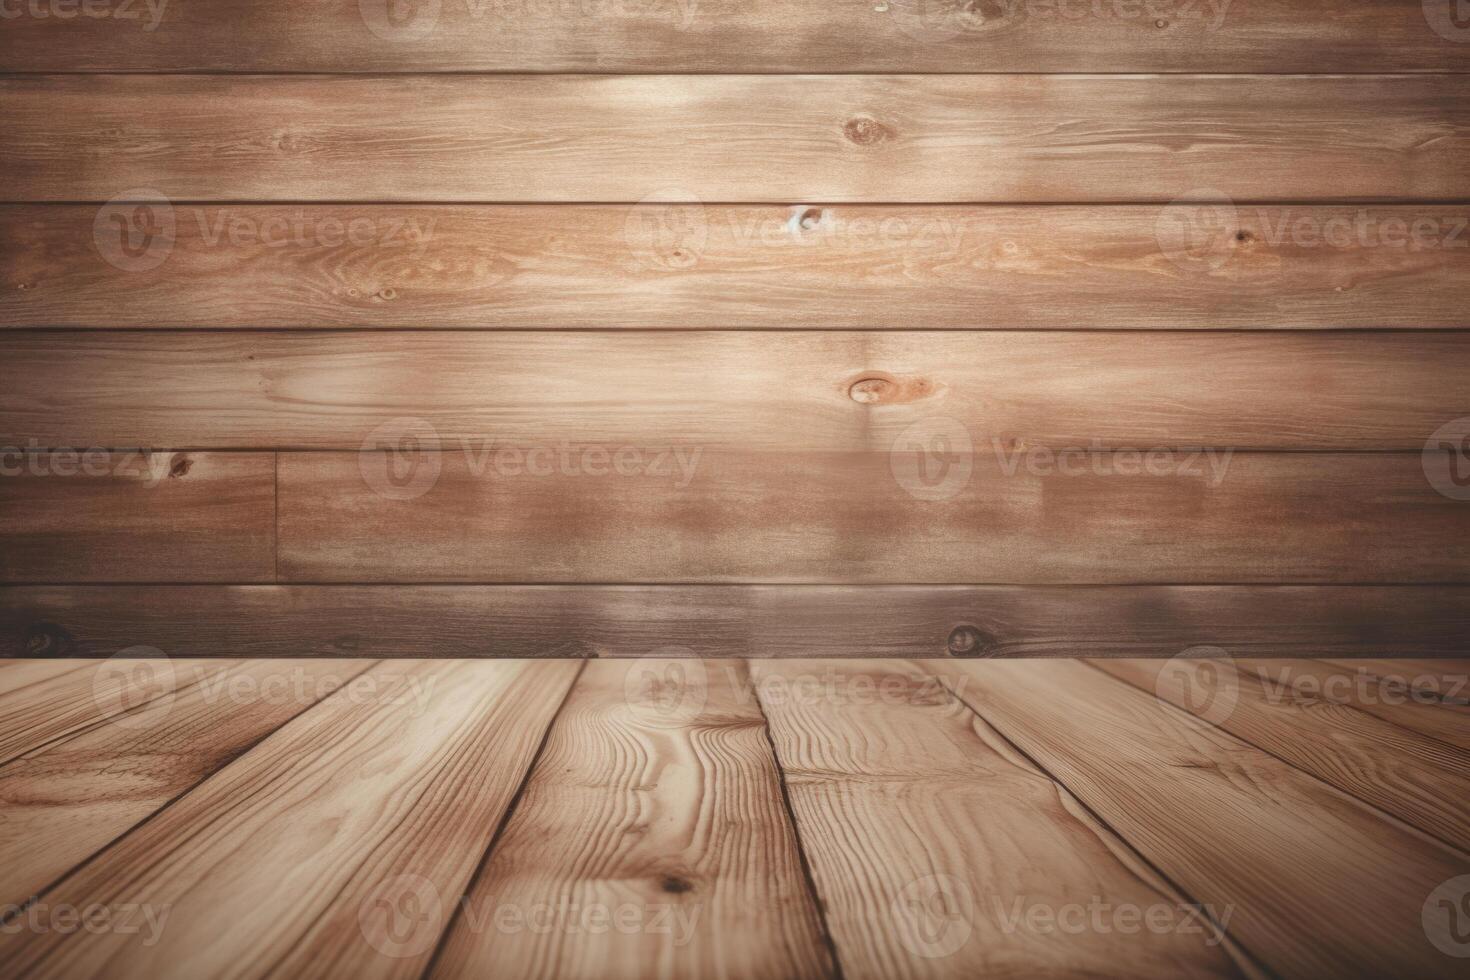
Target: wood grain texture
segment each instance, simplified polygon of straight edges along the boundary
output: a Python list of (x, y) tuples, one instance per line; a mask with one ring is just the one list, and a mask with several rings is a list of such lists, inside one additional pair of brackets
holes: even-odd
[[(1470, 648), (1470, 588), (1441, 586), (1108, 586), (1086, 587), (934, 586), (343, 586), (41, 586), (0, 588), (0, 657), (104, 657), (141, 643), (184, 657), (642, 657), (669, 646), (699, 657), (1065, 657), (1171, 657), (1191, 647), (1215, 644), (1237, 657), (1321, 657), (1372, 654), (1447, 658)], [(1425, 660), (1414, 671), (1466, 672), (1453, 661)], [(21, 672), (0, 662), (0, 690)], [(25, 661), (21, 669), (47, 671), (47, 661)]]
[(450, 906), (469, 878), (578, 668), (571, 663), (382, 664), (363, 675), (364, 686), (343, 689), (280, 729), (241, 758), (47, 891), (50, 903), (137, 904), (168, 913), (165, 927), (150, 946), (138, 935), (22, 931), (0, 937), (0, 954), (14, 972), (42, 976), (71, 976), (103, 970), (113, 977), (220, 974), (257, 975), (275, 968), (287, 975), (409, 977), (422, 971)]
[(1470, 189), (1463, 161), (1470, 148), (1470, 77), (1453, 75), (1257, 76), (834, 75), (790, 76), (119, 76), (55, 75), (0, 78), (0, 112), (9, 122), (0, 160), (12, 201), (105, 201), (146, 187), (175, 200), (336, 201), (636, 202), (655, 192), (706, 202), (828, 203), (889, 200), (917, 203), (1169, 201), (1205, 187), (1251, 201), (1465, 199)]
[(1015, 926), (1034, 907), (1054, 909), (1088, 895), (1102, 903), (1176, 907), (1185, 901), (1119, 838), (1084, 811), (1067, 789), (1038, 770), (951, 696), (939, 679), (913, 664), (782, 661), (752, 665), (756, 693), (767, 716), (795, 816), (846, 978), (1104, 975), (1126, 958), (1130, 974), (1148, 976), (1235, 976), (1240, 970), (1220, 945), (1176, 932), (1124, 936), (1097, 931), (1070, 934)]
[(770, 206), (649, 204), (626, 206), (145, 205), (136, 228), (155, 227), (141, 263), (121, 260), (122, 226), (106, 223), (112, 215), (134, 220), (126, 208), (61, 205), (0, 205), (0, 327), (259, 328), (897, 328), (1445, 328), (1470, 326), (1470, 210), (1460, 206), (1338, 207), (1214, 206), (1203, 203), (1147, 207)]
[(1380, 71), (1467, 70), (1470, 50), (1430, 30), (1420, 0), (1253, 0), (1249, 3), (1094, 3), (1000, 2), (967, 6), (957, 0), (893, 0), (883, 5), (795, 0), (671, 0), (655, 3), (532, 4), (503, 1), (417, 4), (388, 19), (387, 4), (337, 0), (193, 0), (187, 3), (110, 5), (104, 17), (14, 16), (0, 35), (0, 59), (11, 71), (263, 71), (403, 72), (468, 71), (626, 72), (688, 71), (775, 72), (921, 71), (932, 72), (1360, 71), (1367, 64)]
[(1385, 818), (1365, 805), (1188, 713), (1078, 662), (947, 664), (970, 681), (961, 696), (1022, 751), (1044, 767), (1163, 874), (1199, 902), (1232, 910), (1228, 930), (1272, 972), (1287, 976), (1414, 974), (1453, 977), (1460, 965), (1427, 942), (1420, 917), (1427, 896), (1443, 882), (1465, 872), (1470, 856)]
[(0, 902), (23, 904), (124, 833), (248, 749), (251, 745), (361, 673), (370, 662), (346, 660), (325, 662), (255, 661), (217, 665), (182, 661), (157, 661), (154, 667), (168, 674), (160, 704), (129, 714), (115, 714), (0, 766)]
[[(1470, 797), (1470, 753), (1458, 751), (1434, 739), (1387, 722), (1362, 709), (1356, 699), (1345, 703), (1300, 696), (1287, 684), (1276, 686), (1252, 671), (1238, 670), (1225, 661), (1185, 658), (1168, 661), (1112, 660), (1095, 662), (1099, 669), (1195, 714), (1325, 782), (1464, 851), (1470, 851), (1470, 817), (1462, 803)], [(1228, 693), (1233, 700), (1216, 702), (1211, 692)], [(1280, 663), (1259, 664), (1269, 672)]]
[[(1241, 661), (1239, 666), (1272, 687), (1300, 698), (1353, 706), (1380, 719), (1434, 739), (1463, 752), (1470, 752), (1470, 708), (1462, 703), (1470, 694), (1470, 679), (1464, 669), (1450, 666), (1431, 671), (1411, 667), (1392, 668), (1382, 665), (1369, 669), (1349, 664), (1293, 662), (1285, 666), (1268, 662)], [(1415, 696), (1415, 689), (1435, 691), (1448, 697), (1431, 698)]]
[(782, 800), (780, 778), (746, 672), (737, 662), (711, 666), (694, 660), (658, 659), (627, 663), (591, 662), (582, 673), (504, 832), (461, 906), (430, 976), (442, 978), (497, 976), (591, 978), (685, 977), (772, 978), (833, 976), (834, 968)]
[[(6, 451), (4, 472), (0, 476), (0, 507), (14, 516), (0, 525), (0, 581), (270, 581), (274, 579), (274, 460), (271, 454), (148, 453), (73, 449), (58, 453)], [(138, 386), (138, 379), (117, 378), (119, 386)], [(43, 395), (37, 410), (47, 411)], [(84, 440), (74, 446), (97, 445)]]
[(1235, 454), (1218, 485), (1207, 472), (1164, 476), (1007, 474), (993, 459), (977, 458), (969, 481), (946, 500), (924, 499), (901, 486), (887, 457), (873, 453), (703, 454), (686, 487), (665, 474), (502, 477), (493, 472), (476, 473), (464, 457), (451, 454), (415, 461), (430, 488), (407, 499), (389, 496), (383, 482), (365, 477), (361, 454), (299, 453), (280, 457), (280, 578), (292, 582), (758, 582), (982, 584), (1445, 583), (1470, 580), (1469, 510), (1435, 491), (1425, 479), (1417, 455)]
[(18, 443), (32, 438), (41, 446), (272, 449), (444, 448), (496, 467), (498, 449), (601, 445), (604, 449), (877, 450), (942, 443), (961, 454), (967, 439), (979, 455), (1027, 464), (1026, 449), (1205, 447), (1422, 451), (1429, 434), (1470, 412), (1470, 333), (950, 332), (420, 332), (0, 332), (0, 416)]

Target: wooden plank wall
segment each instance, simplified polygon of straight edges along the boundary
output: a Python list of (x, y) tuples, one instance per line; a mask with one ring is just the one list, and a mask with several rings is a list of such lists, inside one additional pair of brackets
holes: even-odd
[(639, 656), (673, 647), (679, 655), (1169, 656), (1203, 644), (1240, 656), (1456, 656), (1470, 639), (1470, 30), (1451, 0), (1006, 0), (1002, 2), (719, 0), (543, 4), (353, 0), (193, 0), (68, 10), (41, 3), (7, 9), (0, 33), (0, 173), (0, 655), (104, 656), (144, 644), (177, 656)]

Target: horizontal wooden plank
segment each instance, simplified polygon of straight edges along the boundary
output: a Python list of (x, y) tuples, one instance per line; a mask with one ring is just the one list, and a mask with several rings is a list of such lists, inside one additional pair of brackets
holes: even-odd
[(100, 4), (100, 14), (80, 16), (61, 5), (15, 4), (0, 36), (0, 60), (12, 71), (251, 71), (416, 72), (451, 71), (656, 72), (983, 71), (987, 72), (1296, 71), (1434, 71), (1470, 69), (1470, 48), (1453, 42), (1465, 29), (1449, 18), (1452, 4), (1409, 0), (1300, 0), (1104, 2), (1013, 0), (975, 5), (956, 0), (896, 0), (852, 7), (813, 0), (663, 0), (656, 2), (531, 3), (506, 0), (446, 0), (390, 10), (386, 0), (271, 0), (170, 3)]
[(1453, 657), (1470, 648), (1470, 586), (1135, 586), (1101, 587), (911, 586), (266, 586), (37, 586), (0, 588), (0, 657), (104, 657), (143, 643), (176, 656), (296, 657), (642, 657), (672, 646), (691, 656), (978, 657), (1168, 657), (1200, 645), (1219, 646), (1235, 657)]
[(191, 582), (272, 581), (274, 577), (274, 457), (267, 453), (147, 453), (73, 449), (62, 452), (6, 451), (0, 481), (0, 507), (15, 516), (0, 525), (0, 582), (172, 581)]
[[(1161, 206), (913, 206), (583, 205), (459, 206), (155, 204), (141, 206), (15, 205), (0, 207), (0, 327), (265, 328), (311, 327), (518, 328), (1092, 328), (1470, 327), (1470, 210), (1462, 206), (1218, 206), (1206, 202)], [(154, 223), (157, 237), (126, 254), (123, 236), (133, 221)]]
[(780, 76), (117, 76), (55, 75), (0, 78), (0, 113), (8, 122), (0, 163), (12, 201), (104, 201), (148, 189), (177, 200), (336, 201), (539, 201), (636, 202), (652, 194), (709, 202), (1039, 202), (1166, 201), (1208, 187), (1240, 200), (1299, 202), (1335, 199), (1462, 199), (1470, 197), (1470, 75), (1255, 76), (835, 75)]
[[(0, 902), (22, 904), (292, 718), (353, 679), (371, 664), (357, 661), (249, 662), (216, 666), (174, 660), (138, 664), (168, 678), (160, 687), (166, 703), (138, 714), (113, 715), (77, 733), (0, 767), (0, 798), (6, 817), (0, 824)], [(99, 672), (89, 669), (84, 675), (95, 678)], [(116, 663), (100, 668), (118, 670)]]
[(564, 442), (650, 449), (866, 450), (886, 453), (898, 445), (1006, 458), (1008, 464), (1046, 466), (1037, 449), (1197, 447), (1422, 451), (1429, 434), (1470, 412), (1470, 333), (1184, 332), (440, 332), (32, 332), (0, 332), (0, 417), (16, 444), (214, 449), (441, 447), (499, 467), (501, 448), (552, 448)]
[(968, 683), (960, 696), (1012, 743), (1062, 783), (1167, 878), (1197, 902), (1229, 917), (1229, 932), (1276, 977), (1415, 975), (1457, 977), (1463, 965), (1441, 951), (1449, 941), (1427, 937), (1426, 899), (1444, 882), (1465, 873), (1468, 855), (1386, 817), (1370, 807), (1204, 721), (1077, 661), (946, 664), (945, 673), (963, 672)]
[(1006, 468), (984, 455), (938, 499), (903, 479), (906, 453), (708, 453), (686, 472), (645, 469), (625, 475), (556, 471), (542, 476), (481, 470), (464, 454), (416, 454), (401, 483), (389, 482), (381, 454), (291, 453), (279, 458), (279, 575), (292, 582), (762, 582), (1084, 584), (1169, 583), (1470, 583), (1470, 508), (1437, 492), (1425, 478), (1418, 454), (1234, 454), (1219, 471), (1189, 467), (1187, 454), (1161, 454), (1158, 475), (1116, 473), (1113, 455), (1087, 457), (1072, 475)]

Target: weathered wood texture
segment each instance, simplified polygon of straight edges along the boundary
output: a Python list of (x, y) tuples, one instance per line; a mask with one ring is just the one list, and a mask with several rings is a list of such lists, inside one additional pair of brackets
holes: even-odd
[(1277, 976), (1453, 975), (1459, 964), (1427, 942), (1421, 916), (1426, 897), (1442, 883), (1465, 872), (1469, 855), (1409, 828), (1191, 714), (1078, 662), (1049, 661), (1029, 663), (951, 663), (942, 669), (962, 672), (968, 682), (961, 696), (1009, 740), (1061, 782), (1165, 876), (1199, 902), (1230, 913), (1230, 933)]
[[(699, 660), (659, 660), (589, 663), (549, 735), (547, 745), (509, 822), (458, 910), (431, 976), (438, 978), (495, 976), (591, 978), (647, 976), (652, 962), (664, 977), (832, 977), (834, 968), (814, 899), (808, 890), (793, 830), (783, 807), (780, 778), (746, 672), (737, 662), (709, 672)], [(608, 929), (588, 928), (591, 916), (606, 917)]]
[[(111, 4), (101, 18), (62, 13), (11, 17), (0, 34), (0, 61), (13, 71), (143, 71), (436, 72), (440, 71), (681, 72), (966, 72), (1277, 72), (1470, 70), (1470, 48), (1457, 43), (1452, 3), (1420, 0), (1254, 0), (1243, 2), (1068, 3), (889, 0), (885, 3), (832, 3), (821, 0), (662, 0), (655, 2), (522, 3), (511, 0), (448, 0), (392, 8), (385, 0), (191, 0), (187, 3)], [(1443, 17), (1437, 34), (1426, 16)]]
[[(97, 657), (144, 644), (181, 657), (644, 657), (669, 647), (702, 657), (1058, 657), (1170, 657), (1198, 645), (1218, 645), (1237, 657), (1415, 656), (1453, 657), (1470, 648), (1470, 588), (1442, 586), (1134, 586), (1098, 587), (920, 586), (41, 586), (0, 588), (0, 657)], [(8, 665), (0, 684), (24, 682), (28, 670), (45, 669), (45, 661)], [(1427, 674), (1432, 660), (1396, 670)]]
[(702, 449), (836, 451), (942, 446), (1028, 467), (1027, 449), (1202, 447), (1422, 451), (1429, 434), (1470, 411), (1470, 333), (950, 332), (367, 332), (285, 333), (281, 332), (0, 332), (0, 417), (20, 445), (197, 448), (444, 448), (495, 466), (499, 448), (582, 446)]
[(1156, 583), (1445, 583), (1470, 581), (1470, 510), (1429, 486), (1417, 455), (1236, 453), (1220, 474), (1183, 472), (1183, 455), (1171, 455), (1168, 475), (1128, 475), (1084, 469), (1076, 475), (1006, 472), (995, 459), (982, 456), (945, 499), (926, 498), (901, 484), (892, 459), (876, 453), (703, 453), (684, 486), (674, 474), (506, 476), (476, 469), (463, 454), (415, 455), (405, 488), (389, 487), (372, 467), (373, 456), (354, 453), (293, 453), (280, 456), (280, 578), (291, 582), (723, 582), (1101, 584)]
[[(1462, 206), (1349, 207), (1227, 205), (1203, 202), (1161, 206), (1069, 207), (640, 205), (394, 206), (150, 204), (128, 207), (17, 205), (0, 207), (0, 327), (262, 328), (911, 328), (1446, 328), (1470, 326), (1470, 212)], [(137, 256), (122, 252), (125, 233)]]
[(634, 202), (656, 193), (708, 202), (1165, 202), (1208, 187), (1240, 200), (1455, 199), (1470, 197), (1470, 77), (1459, 75), (1248, 76), (846, 75), (772, 76), (113, 76), (57, 75), (0, 78), (0, 112), (8, 121), (0, 163), (13, 201), (104, 201), (147, 188), (177, 200), (256, 201), (535, 201)]
[[(57, 581), (192, 581), (196, 582), (273, 581), (275, 574), (275, 461), (270, 453), (151, 453), (74, 449), (61, 452), (8, 451), (0, 481), (0, 505), (8, 516), (0, 527), (0, 582)], [(113, 377), (119, 387), (149, 385), (139, 377)], [(98, 445), (82, 439), (72, 446)], [(37, 410), (47, 411), (43, 394)]]
[(256, 661), (218, 665), (175, 660), (131, 664), (105, 663), (84, 669), (76, 679), (95, 682), (109, 671), (151, 666), (158, 674), (151, 689), (140, 688), (138, 711), (111, 715), (0, 767), (0, 903), (25, 903), (140, 822), (249, 749), (251, 745), (360, 674), (370, 664), (351, 660), (310, 662)]
[[(1207, 719), (1223, 729), (1339, 789), (1465, 851), (1470, 851), (1470, 817), (1463, 804), (1470, 799), (1470, 755), (1423, 735), (1385, 721), (1362, 708), (1357, 698), (1343, 703), (1299, 694), (1289, 682), (1290, 665), (1274, 662), (1260, 665), (1269, 673), (1278, 667), (1288, 672), (1288, 682), (1277, 685), (1251, 671), (1239, 670), (1227, 663), (1183, 658), (1169, 661), (1113, 660), (1096, 662), (1099, 669)], [(1223, 689), (1210, 686), (1211, 676), (1223, 678)], [(1216, 690), (1229, 695), (1229, 703), (1215, 701)], [(1368, 698), (1383, 696), (1383, 692), (1369, 687)]]
[(911, 663), (792, 662), (754, 664), (755, 691), (766, 714), (801, 836), (846, 978), (990, 976), (1023, 968), (1028, 975), (1083, 976), (1112, 973), (1123, 960), (1138, 975), (1238, 976), (1227, 950), (1200, 935), (1164, 932), (1127, 936), (1101, 931), (1065, 934), (1020, 927), (1031, 907), (1054, 908), (1088, 895), (1110, 905), (1177, 906), (1183, 899), (1123, 841), (1084, 810), (1067, 790), (1017, 753), (948, 693), (941, 681)]
[(151, 945), (115, 931), (75, 944), (59, 931), (20, 931), (0, 936), (0, 955), (13, 973), (62, 977), (102, 971), (119, 978), (217, 974), (259, 975), (275, 969), (286, 975), (417, 977), (425, 967), (444, 922), (486, 848), (578, 668), (573, 663), (382, 664), (274, 733), (246, 755), (47, 890), (50, 903), (136, 905), (167, 912), (167, 926)]

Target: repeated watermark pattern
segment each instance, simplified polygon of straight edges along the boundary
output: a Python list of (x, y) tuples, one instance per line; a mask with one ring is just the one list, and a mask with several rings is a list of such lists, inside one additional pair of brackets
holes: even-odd
[(51, 902), (37, 896), (23, 904), (0, 904), (0, 934), (13, 935), (22, 933), (70, 935), (78, 933), (135, 937), (142, 947), (153, 947), (160, 941), (173, 907), (172, 903), (91, 903), (80, 905), (64, 902)]
[(413, 500), (432, 490), (442, 474), (445, 453), (459, 453), (466, 474), (472, 479), (571, 478), (637, 478), (666, 480), (676, 489), (686, 489), (696, 477), (703, 447), (679, 445), (649, 446), (562, 441), (537, 445), (498, 444), (492, 439), (464, 436), (451, 440), (441, 439), (433, 424), (422, 418), (399, 417), (380, 424), (363, 440), (358, 457), (360, 473), (366, 485), (380, 496), (397, 501)]
[(1470, 218), (1463, 213), (1386, 211), (1382, 209), (1359, 208), (1349, 213), (1282, 206), (1239, 208), (1230, 196), (1214, 188), (1198, 188), (1178, 197), (1160, 210), (1155, 220), (1155, 237), (1161, 253), (1177, 268), (1195, 274), (1217, 274), (1243, 249), (1259, 242), (1270, 248), (1421, 251), (1470, 249)]
[(265, 212), (229, 206), (176, 206), (164, 194), (148, 187), (123, 192), (100, 207), (93, 219), (93, 239), (97, 251), (109, 264), (127, 273), (149, 272), (164, 265), (184, 235), (199, 248), (331, 249), (345, 247), (401, 250), (410, 258), (421, 258), (433, 237), (437, 218), (430, 212), (417, 212), (376, 216), (356, 215), (348, 218), (301, 209), (284, 213), (274, 209)]
[(1184, 708), (1208, 722), (1219, 725), (1228, 720), (1236, 709), (1240, 698), (1239, 682), (1232, 657), (1222, 648), (1214, 646), (1195, 646), (1185, 650), (1166, 661), (1155, 680), (1155, 693), (1161, 701), (1174, 702), (1172, 695), (1177, 692)]
[(1448, 956), (1458, 958), (1470, 958), (1470, 875), (1461, 875), (1444, 882), (1432, 891), (1425, 901), (1421, 913), (1421, 922), (1425, 935), (1436, 949)]
[(448, 906), (432, 881), (418, 874), (400, 874), (384, 880), (365, 897), (358, 908), (358, 923), (362, 936), (373, 949), (384, 956), (397, 959), (422, 956), (431, 951), (444, 930), (450, 912), (456, 913), (455, 928), (457, 933), (481, 934), (584, 937), (615, 934), (657, 937), (674, 949), (688, 945), (694, 938), (704, 907), (703, 901), (635, 902), (579, 901), (568, 896), (549, 902), (514, 902), (464, 895)]
[(694, 26), (698, 10), (698, 0), (358, 0), (359, 13), (367, 30), (380, 39), (394, 43), (423, 41), (435, 35), (442, 18), (449, 14), (457, 24), (484, 24), (488, 30), (503, 29), (508, 22), (553, 21), (561, 23), (595, 19), (622, 20), (634, 19), (667, 24), (682, 32)]
[(1422, 468), (1429, 483), (1438, 493), (1452, 500), (1470, 501), (1470, 417), (1463, 417), (1447, 423), (1435, 431), (1426, 442), (1421, 455)]
[(989, 473), (1010, 479), (1023, 474), (1030, 477), (1184, 477), (1200, 479), (1212, 489), (1225, 481), (1235, 450), (1206, 447), (1158, 447), (1145, 449), (1110, 445), (1096, 438), (1087, 445), (1066, 447), (1032, 446), (1013, 438), (991, 437), (978, 447), (967, 426), (955, 417), (931, 416), (908, 425), (891, 443), (889, 453), (890, 470), (896, 483), (915, 498), (926, 501), (942, 501), (954, 498), (967, 488), (974, 475), (977, 458), (988, 453), (997, 466)]
[(1110, 901), (1100, 896), (1093, 896), (1085, 902), (1065, 902), (1031, 901), (1022, 896), (1005, 903), (999, 896), (992, 896), (994, 911), (1002, 931), (1008, 934), (1023, 932), (1035, 935), (1191, 935), (1201, 936), (1204, 946), (1218, 946), (1224, 939), (1236, 906), (1175, 902), (1157, 902), (1146, 904)]
[(96, 447), (81, 449), (72, 447), (44, 448), (32, 437), (25, 446), (0, 445), (0, 478), (28, 476), (57, 478), (109, 476), (135, 480), (151, 489), (170, 478), (185, 475), (193, 465), (188, 455), (139, 449), (110, 450)]
[(872, 0), (874, 11), (891, 16), (898, 29), (916, 40), (931, 43), (947, 41), (962, 35), (995, 32), (1022, 25), (1045, 27), (1107, 21), (1148, 22), (1160, 30), (1179, 23), (1200, 24), (1210, 33), (1221, 30), (1235, 0)]
[(1456, 43), (1470, 43), (1470, 0), (1422, 0), (1422, 7), (1425, 19), (1434, 33), (1446, 40)]
[(0, 21), (25, 19), (71, 21), (80, 19), (113, 21), (121, 25), (151, 33), (157, 29), (164, 17), (170, 0), (0, 0)]

